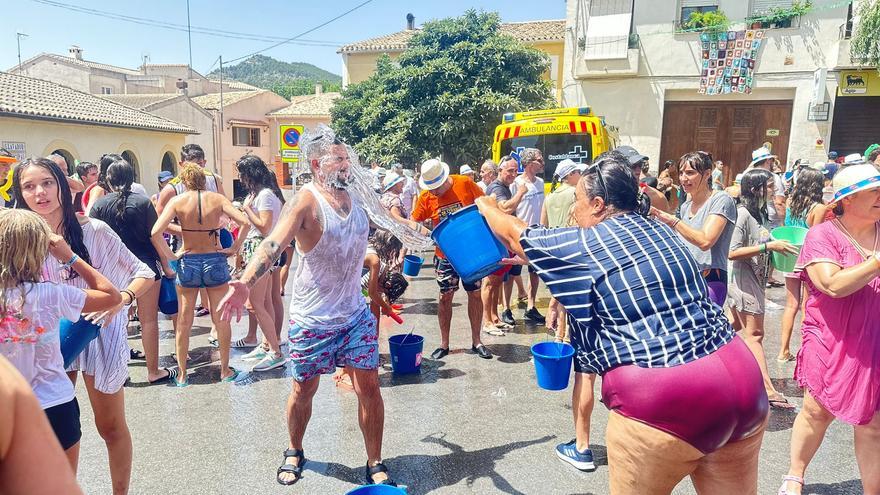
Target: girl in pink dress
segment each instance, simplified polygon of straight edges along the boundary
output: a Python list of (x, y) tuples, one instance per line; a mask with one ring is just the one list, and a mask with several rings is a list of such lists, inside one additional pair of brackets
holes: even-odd
[(876, 316), (876, 308), (880, 301), (880, 175), (871, 165), (853, 165), (839, 172), (834, 179), (836, 212), (839, 216), (834, 220), (810, 228), (796, 266), (809, 291), (803, 322), (803, 343), (797, 358), (795, 377), (804, 390), (804, 404), (793, 425), (790, 469), (779, 491), (780, 495), (800, 494), (803, 486), (805, 469), (820, 446), (827, 428), (835, 418), (854, 425), (854, 448), (865, 494), (880, 494), (880, 361), (880, 320)]

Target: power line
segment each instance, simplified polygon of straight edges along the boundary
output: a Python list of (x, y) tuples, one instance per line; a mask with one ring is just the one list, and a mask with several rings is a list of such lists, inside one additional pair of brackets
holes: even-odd
[(359, 4), (323, 23), (286, 40), (278, 42), (263, 49), (229, 61), (227, 63), (233, 63), (243, 59), (249, 58), (260, 53), (262, 53), (286, 43), (291, 42), (305, 35), (315, 31), (339, 19), (372, 2), (374, 0), (365, 0)]
[[(104, 18), (180, 32), (188, 32), (187, 26), (164, 21), (121, 14), (78, 6), (52, 0), (30, 0), (33, 2), (62, 9)], [(307, 46), (334, 47), (342, 46), (343, 42), (320, 40), (298, 40), (294, 41), (279, 37), (266, 35), (228, 31), (219, 29), (193, 26), (191, 31), (199, 34), (223, 38), (253, 41), (269, 42), (282, 40), (289, 43)]]

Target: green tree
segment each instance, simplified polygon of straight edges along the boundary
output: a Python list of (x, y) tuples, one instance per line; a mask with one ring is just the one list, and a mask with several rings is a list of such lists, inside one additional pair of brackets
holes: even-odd
[(378, 61), (376, 73), (364, 82), (349, 85), (332, 109), (332, 122), (339, 135), (354, 145), (359, 154), (368, 160), (414, 164), (428, 157), (440, 156), (450, 164), (477, 163), (488, 157), (495, 127), (505, 112), (530, 110), (554, 105), (550, 83), (542, 78), (550, 64), (545, 54), (499, 32), (499, 14), (469, 10), (463, 16), (428, 22), (411, 40), (408, 47), (395, 62), (384, 56)]
[(858, 11), (858, 21), (855, 31), (852, 36), (850, 54), (853, 61), (865, 65), (870, 65), (880, 68), (880, 33), (880, 2), (874, 0), (863, 2)]

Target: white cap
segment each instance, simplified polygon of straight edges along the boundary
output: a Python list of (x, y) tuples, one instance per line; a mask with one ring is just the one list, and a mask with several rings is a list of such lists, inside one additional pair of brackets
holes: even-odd
[(557, 165), (555, 174), (561, 182), (563, 180), (573, 172), (578, 171), (582, 173), (586, 169), (587, 165), (583, 164), (577, 163), (570, 159), (564, 159)]

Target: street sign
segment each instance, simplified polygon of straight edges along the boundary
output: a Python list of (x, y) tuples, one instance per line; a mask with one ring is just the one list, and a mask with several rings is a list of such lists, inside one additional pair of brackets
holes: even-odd
[(304, 125), (279, 125), (280, 139), (279, 138), (280, 147), (280, 153), (282, 158), (282, 162), (289, 163), (299, 162), (300, 156), (300, 140), (304, 130)]

